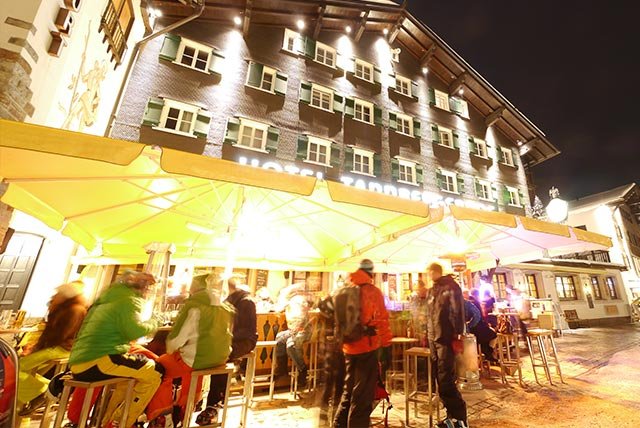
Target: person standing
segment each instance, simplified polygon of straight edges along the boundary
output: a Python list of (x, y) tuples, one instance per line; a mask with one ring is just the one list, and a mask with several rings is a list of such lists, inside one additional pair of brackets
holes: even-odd
[[(465, 316), (463, 295), (460, 287), (450, 274), (443, 277), (443, 269), (441, 265), (434, 263), (428, 267), (428, 274), (433, 282), (433, 286), (429, 291), (427, 298), (427, 315), (429, 348), (431, 352), (432, 367), (438, 388), (439, 396), (447, 412), (447, 419), (457, 427), (467, 427), (467, 413), (466, 404), (456, 386), (455, 355), (462, 352), (462, 336), (464, 332)], [(441, 427), (447, 427), (446, 421), (437, 426)]]
[(343, 393), (334, 424), (334, 428), (361, 428), (370, 426), (370, 415), (372, 411), (379, 371), (378, 350), (383, 347), (385, 351), (390, 347), (392, 335), (389, 324), (389, 315), (384, 304), (384, 298), (382, 292), (374, 285), (373, 278), (374, 265), (370, 259), (365, 259), (360, 262), (359, 269), (350, 275), (350, 282), (355, 286), (360, 287), (360, 320), (363, 330), (363, 335), (357, 340), (343, 343), (342, 349), (346, 359), (346, 375)]
[(425, 347), (427, 343), (427, 333), (426, 310), (427, 294), (428, 290), (424, 281), (419, 279), (416, 291), (410, 298), (411, 322), (412, 337), (418, 339), (418, 346)]

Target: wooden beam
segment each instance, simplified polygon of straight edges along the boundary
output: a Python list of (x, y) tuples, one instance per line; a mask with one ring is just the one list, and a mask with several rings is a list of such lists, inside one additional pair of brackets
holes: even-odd
[(389, 44), (393, 43), (398, 35), (401, 29), (405, 19), (405, 11), (409, 0), (404, 0), (401, 6), (400, 14), (398, 19), (396, 23), (390, 31), (388, 41)]
[(449, 95), (456, 95), (461, 88), (463, 88), (465, 80), (467, 76), (467, 72), (463, 72), (450, 84), (449, 89)]
[(318, 7), (318, 15), (314, 29), (313, 35), (313, 39), (317, 39), (321, 30), (322, 27), (322, 23), (326, 9), (326, 5), (324, 3), (322, 6)]
[(485, 119), (485, 127), (489, 127), (496, 123), (502, 116), (505, 110), (505, 106), (501, 105), (496, 109), (489, 114)]
[(527, 153), (533, 149), (540, 140), (538, 137), (534, 137), (523, 144), (519, 146), (519, 153), (521, 156)]
[(425, 52), (421, 58), (420, 57), (420, 61), (421, 67), (427, 67), (433, 58), (434, 58), (437, 47), (435, 43), (433, 43)]
[(361, 13), (361, 18), (359, 23), (355, 32), (354, 39), (355, 42), (359, 42), (359, 41), (363, 34), (365, 30), (367, 20), (371, 11), (368, 10)]
[(250, 26), (252, 7), (253, 0), (246, 0), (245, 11), (244, 10), (243, 32), (243, 37), (246, 38), (248, 37)]

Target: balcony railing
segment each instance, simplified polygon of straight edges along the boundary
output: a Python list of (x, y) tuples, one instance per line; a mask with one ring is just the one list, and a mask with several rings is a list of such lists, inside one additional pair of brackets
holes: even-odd
[(577, 253), (568, 254), (557, 257), (563, 259), (581, 260), (585, 260), (604, 263), (611, 263), (609, 252), (604, 250), (596, 250), (598, 251), (593, 251)]
[(116, 65), (121, 64), (123, 58), (126, 50), (126, 38), (125, 33), (120, 24), (118, 13), (112, 1), (109, 1), (101, 20), (100, 29), (104, 34), (104, 41), (108, 43), (108, 51), (111, 52), (112, 60), (116, 61)]

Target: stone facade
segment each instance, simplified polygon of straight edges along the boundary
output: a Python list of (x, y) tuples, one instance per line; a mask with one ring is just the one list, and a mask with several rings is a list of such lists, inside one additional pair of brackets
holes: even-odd
[(30, 102), (33, 94), (29, 87), (31, 83), (31, 67), (27, 61), (22, 58), (20, 53), (0, 48), (0, 118), (20, 121), (24, 121), (26, 117), (33, 114), (33, 107)]

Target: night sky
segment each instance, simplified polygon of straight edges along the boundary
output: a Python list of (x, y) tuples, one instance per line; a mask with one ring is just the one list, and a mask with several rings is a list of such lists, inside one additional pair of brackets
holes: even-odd
[(625, 0), (602, 2), (569, 0), (557, 1), (470, 0), (446, 1), (409, 0), (409, 11), (430, 27), (547, 135), (548, 139), (561, 150), (561, 154), (533, 168), (535, 192), (546, 201), (550, 186), (558, 187), (563, 198), (570, 199), (598, 192), (640, 180), (640, 110), (637, 105), (640, 100), (640, 86), (636, 80), (640, 75), (640, 27), (637, 21), (640, 10), (640, 2)]

